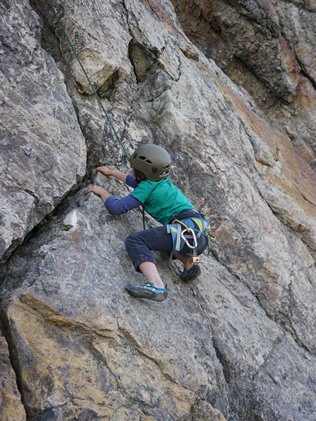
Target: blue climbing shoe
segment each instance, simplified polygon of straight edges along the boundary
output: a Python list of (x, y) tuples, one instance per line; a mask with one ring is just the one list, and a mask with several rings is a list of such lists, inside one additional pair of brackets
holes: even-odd
[(159, 302), (163, 301), (167, 298), (168, 294), (168, 293), (167, 289), (163, 288), (157, 288), (152, 284), (154, 283), (147, 282), (143, 285), (128, 285), (124, 288), (134, 297), (139, 298), (143, 298), (155, 301), (159, 301)]
[(183, 273), (180, 276), (181, 279), (185, 282), (189, 282), (194, 280), (195, 279), (201, 274), (201, 270), (199, 265), (193, 265), (191, 269), (187, 271), (187, 270), (184, 269)]

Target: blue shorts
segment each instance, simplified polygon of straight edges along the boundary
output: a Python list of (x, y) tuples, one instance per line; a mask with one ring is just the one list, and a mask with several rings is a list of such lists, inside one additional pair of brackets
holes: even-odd
[[(151, 251), (164, 251), (170, 253), (173, 249), (173, 243), (171, 234), (167, 232), (167, 226), (160, 226), (141, 231), (130, 235), (126, 238), (125, 243), (128, 254), (132, 261), (136, 271), (139, 271), (138, 266), (144, 262), (149, 262), (156, 263)], [(192, 210), (186, 210), (177, 215), (173, 216), (169, 222), (171, 223), (175, 219), (179, 220), (194, 217), (199, 217), (203, 218), (203, 216)], [(198, 241), (197, 255), (203, 253), (207, 246), (209, 240), (203, 235), (201, 235)]]

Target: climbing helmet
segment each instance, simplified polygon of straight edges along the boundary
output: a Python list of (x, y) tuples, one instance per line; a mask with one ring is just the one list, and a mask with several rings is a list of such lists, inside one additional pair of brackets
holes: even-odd
[(171, 160), (170, 156), (167, 151), (163, 148), (157, 145), (153, 144), (145, 144), (138, 147), (133, 154), (131, 158), (131, 163), (132, 167), (140, 171), (145, 175), (148, 180), (153, 181), (158, 181), (167, 178), (169, 174), (171, 164)]

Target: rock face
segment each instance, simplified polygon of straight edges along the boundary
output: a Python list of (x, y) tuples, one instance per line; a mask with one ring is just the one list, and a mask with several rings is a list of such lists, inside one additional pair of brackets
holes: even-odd
[(316, 105), (315, 87), (316, 83), (316, 38), (315, 25), (316, 7), (313, 1), (302, 1), (224, 0), (172, 0), (183, 28), (190, 40), (200, 48), (206, 56), (213, 59), (225, 72), (229, 77), (248, 91), (273, 125), (290, 137), (295, 144), (305, 148), (312, 162), (316, 150), (314, 113)]
[(1, 375), (0, 392), (0, 408), (1, 420), (12, 421), (23, 421), (26, 419), (26, 415), (25, 410), (21, 401), (21, 397), (17, 387), (15, 374), (10, 363), (7, 343), (0, 330), (0, 371)]
[[(1, 126), (2, 130), (1, 219), (2, 264), (1, 269), (1, 369), (5, 382), (1, 390), (1, 420), (24, 420), (255, 421), (315, 421), (316, 349), (315, 331), (316, 177), (313, 167), (315, 152), (309, 122), (315, 122), (313, 56), (316, 40), (308, 23), (315, 12), (313, 2), (117, 1), (12, 0), (1, 3)], [(129, 233), (142, 229), (142, 216), (138, 209), (121, 216), (111, 216), (98, 197), (84, 194), (91, 183), (101, 185), (117, 198), (130, 193), (130, 188), (116, 180), (94, 173), (100, 162), (124, 172), (130, 171), (127, 156), (142, 142), (158, 143), (170, 151), (173, 160), (172, 179), (212, 224), (216, 239), (202, 257), (202, 275), (190, 285), (182, 284), (178, 276), (182, 269), (178, 262), (169, 265), (165, 255), (155, 252), (159, 273), (168, 284), (169, 298), (162, 304), (134, 299), (124, 291), (125, 284), (143, 282), (142, 275), (134, 272), (123, 243)], [(289, 111), (271, 117), (262, 97), (266, 95), (284, 102)], [(233, 82), (238, 72), (237, 57), (248, 70), (250, 93)], [(86, 80), (50, 5), (54, 8), (94, 87)], [(288, 136), (297, 118), (307, 130)], [(261, 81), (256, 98), (251, 91), (253, 79)], [(302, 98), (304, 105), (294, 119), (292, 112)], [(253, 41), (251, 55), (244, 44), (250, 36)], [(146, 214), (146, 227), (158, 224)], [(113, 131), (120, 134), (124, 150)], [(306, 31), (296, 29), (305, 21)], [(300, 96), (303, 84), (308, 95)], [(230, 51), (224, 41), (231, 39)]]
[(41, 27), (39, 18), (27, 2), (4, 2), (1, 6), (1, 134), (1, 220), (2, 232), (0, 242), (0, 258), (7, 256), (12, 249), (22, 242), (26, 235), (48, 214), (52, 211), (70, 189), (85, 173), (86, 151), (85, 141), (79, 127), (72, 103), (66, 90), (62, 74), (58, 70), (54, 61), (40, 46)]

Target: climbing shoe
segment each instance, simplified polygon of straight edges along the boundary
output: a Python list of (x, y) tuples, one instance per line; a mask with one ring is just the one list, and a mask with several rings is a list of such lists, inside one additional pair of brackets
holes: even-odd
[(128, 285), (124, 288), (134, 297), (139, 298), (143, 298), (155, 301), (160, 301), (158, 302), (164, 301), (167, 297), (168, 293), (167, 289), (163, 288), (157, 288), (151, 283), (147, 282), (143, 285)]
[(195, 279), (201, 274), (201, 270), (199, 265), (193, 265), (191, 269), (187, 271), (187, 270), (184, 269), (183, 273), (180, 276), (181, 279), (185, 282), (189, 282), (194, 280)]

